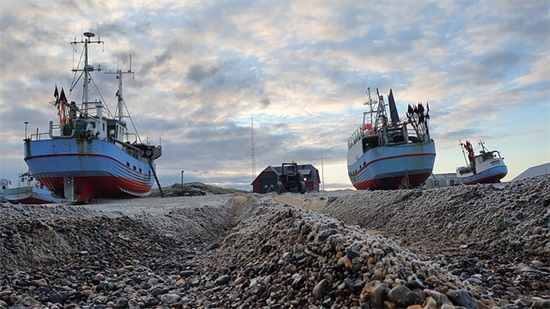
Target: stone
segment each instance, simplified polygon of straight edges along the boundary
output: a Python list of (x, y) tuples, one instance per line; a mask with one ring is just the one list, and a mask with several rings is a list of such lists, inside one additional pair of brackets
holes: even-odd
[(444, 304), (448, 305), (452, 305), (452, 303), (446, 295), (437, 291), (428, 289), (425, 289), (423, 292), (429, 296), (434, 300), (435, 300), (437, 305), (440, 306), (444, 305)]
[(195, 275), (196, 272), (193, 270), (184, 270), (179, 272), (180, 276), (185, 278), (187, 277), (191, 277), (189, 276)]
[(217, 278), (215, 283), (218, 285), (225, 285), (229, 283), (230, 281), (230, 276), (228, 275), (223, 275)]
[(326, 279), (322, 279), (319, 283), (316, 284), (312, 292), (313, 295), (315, 299), (322, 299), (328, 294), (330, 285)]
[(169, 305), (173, 304), (179, 301), (181, 297), (179, 295), (175, 294), (163, 294), (160, 298), (161, 303)]
[(338, 234), (338, 231), (335, 229), (331, 228), (321, 231), (317, 236), (317, 240), (321, 242), (325, 241), (327, 238), (333, 235)]
[(384, 306), (384, 302), (387, 292), (389, 289), (388, 285), (384, 283), (378, 283), (374, 288), (370, 294), (370, 299), (371, 305), (375, 308), (380, 308)]
[(477, 303), (476, 300), (471, 293), (465, 290), (451, 290), (446, 293), (447, 297), (455, 304), (468, 308), (474, 309), (478, 309)]
[(409, 293), (411, 293), (410, 289), (403, 285), (399, 285), (389, 290), (387, 297), (392, 301), (394, 302), (399, 306), (401, 307), (405, 307), (412, 304), (410, 303), (409, 302)]
[(47, 281), (45, 279), (41, 278), (42, 279), (39, 279), (31, 281), (31, 284), (37, 287), (44, 287), (48, 285)]

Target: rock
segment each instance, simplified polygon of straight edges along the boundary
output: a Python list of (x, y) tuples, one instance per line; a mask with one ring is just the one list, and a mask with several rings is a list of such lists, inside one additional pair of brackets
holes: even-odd
[(235, 291), (231, 291), (229, 294), (228, 299), (231, 302), (233, 302), (238, 299), (240, 295), (239, 294), (239, 293)]
[(195, 275), (196, 272), (193, 270), (184, 270), (179, 272), (180, 276), (185, 278), (187, 277), (191, 277), (189, 276)]
[(326, 279), (322, 279), (314, 288), (312, 293), (315, 299), (322, 299), (327, 295), (329, 291), (329, 287), (330, 287), (328, 282)]
[(350, 260), (354, 260), (353, 259), (360, 256), (360, 253), (350, 248), (347, 248), (346, 251), (346, 255)]
[(530, 308), (533, 309), (537, 309), (550, 308), (550, 299), (544, 299), (537, 297), (532, 299), (534, 300), (533, 301)]
[(392, 301), (396, 303), (399, 307), (408, 307), (406, 306), (411, 305), (414, 303), (409, 303), (409, 293), (411, 293), (410, 289), (403, 285), (399, 285), (389, 290), (387, 297)]
[(54, 292), (50, 297), (50, 301), (55, 304), (63, 304), (64, 302), (64, 298), (62, 294), (58, 292)]
[(477, 303), (475, 299), (471, 293), (465, 290), (452, 290), (446, 293), (447, 296), (454, 304), (462, 306), (471, 309), (478, 309)]
[(434, 300), (436, 301), (437, 306), (448, 305), (452, 305), (452, 303), (446, 295), (439, 292), (433, 290), (425, 289), (423, 292)]
[(115, 308), (127, 308), (129, 303), (127, 299), (123, 297), (122, 297), (118, 299), (117, 299), (114, 305), (115, 305)]
[(208, 251), (217, 249), (221, 247), (221, 244), (217, 243), (213, 243), (207, 247), (206, 250)]
[(230, 276), (228, 275), (223, 275), (217, 278), (215, 283), (218, 285), (225, 285), (229, 283), (230, 281)]
[(173, 304), (179, 301), (181, 297), (179, 295), (175, 294), (163, 294), (160, 298), (161, 303), (169, 305)]
[(384, 300), (386, 299), (386, 295), (389, 289), (389, 287), (384, 283), (379, 283), (373, 288), (371, 293), (370, 294), (370, 299), (371, 305), (375, 308), (380, 308), (384, 306)]
[(29, 283), (37, 287), (44, 287), (48, 285), (47, 281), (45, 279), (41, 278), (41, 279), (34, 280)]
[(321, 231), (317, 236), (317, 240), (321, 242), (325, 241), (328, 237), (339, 233), (338, 232), (336, 229), (331, 228)]
[(343, 280), (348, 289), (353, 292), (361, 292), (365, 284), (365, 281), (360, 279), (355, 280), (348, 278), (347, 278)]

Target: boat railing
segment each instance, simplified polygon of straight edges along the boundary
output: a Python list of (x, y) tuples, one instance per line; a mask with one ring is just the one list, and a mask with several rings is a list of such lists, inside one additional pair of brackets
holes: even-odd
[(144, 155), (144, 151), (141, 149), (133, 145), (128, 142), (124, 142), (116, 139), (114, 138), (110, 138), (110, 139), (112, 142), (120, 144), (126, 151), (128, 153), (136, 158), (141, 157)]
[(348, 149), (352, 147), (354, 145), (360, 140), (361, 140), (364, 135), (364, 131), (361, 126), (349, 137), (348, 142)]
[(408, 141), (413, 143), (417, 142), (421, 142), (425, 140), (426, 139), (424, 135), (423, 137), (421, 133), (420, 135), (419, 132), (413, 128), (407, 126), (407, 130), (406, 130), (408, 137)]
[(37, 141), (43, 139), (47, 139), (48, 136), (49, 138), (49, 134), (48, 132), (38, 133), (39, 132), (32, 134), (28, 137), (29, 140), (33, 140)]
[[(31, 133), (27, 138), (26, 136), (25, 140), (34, 140), (36, 141), (49, 138), (59, 138), (64, 136), (60, 136), (54, 135), (56, 129), (59, 133), (63, 132), (61, 130), (61, 124), (54, 125), (52, 121), (50, 121), (49, 128), (48, 132), (39, 132), (39, 128), (36, 129), (36, 133)], [(74, 130), (73, 133), (74, 135)]]
[[(70, 135), (65, 135), (63, 134), (64, 124), (54, 124), (52, 120), (49, 123), (49, 131), (48, 133), (50, 138), (54, 139), (61, 138), (71, 138), (75, 136), (75, 130), (73, 127)], [(57, 130), (58, 134), (54, 134)]]

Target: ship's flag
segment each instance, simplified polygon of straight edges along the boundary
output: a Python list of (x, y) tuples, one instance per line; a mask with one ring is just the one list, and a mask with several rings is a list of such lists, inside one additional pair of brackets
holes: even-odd
[(55, 104), (56, 108), (59, 104), (59, 94), (58, 89), (56, 84), (54, 92), (54, 96), (56, 99)]
[(65, 103), (67, 101), (64, 91), (64, 89), (62, 88), (60, 96), (61, 103)]
[(65, 108), (67, 100), (64, 91), (64, 90), (62, 87), (59, 100), (58, 115), (60, 119), (60, 123), (62, 124), (66, 124), (66, 121)]

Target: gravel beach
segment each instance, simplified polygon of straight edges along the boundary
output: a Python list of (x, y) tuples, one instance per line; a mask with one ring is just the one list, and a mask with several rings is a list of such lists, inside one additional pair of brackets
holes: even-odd
[(462, 186), (425, 190), (376, 191), (344, 191), (280, 195), (243, 193), (182, 197), (99, 200), (87, 205), (14, 205), (5, 202), (0, 207), (0, 308), (550, 308), (550, 175), (505, 184)]

